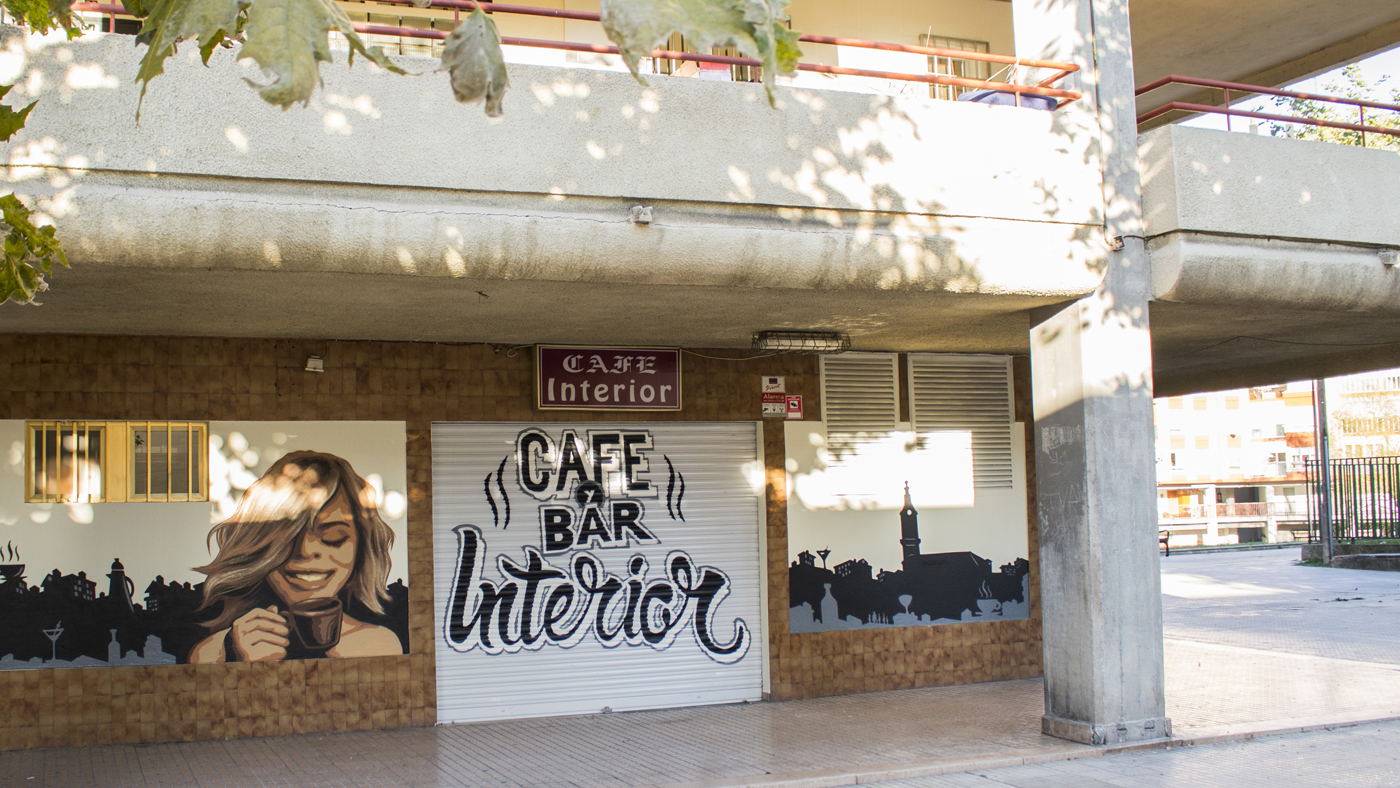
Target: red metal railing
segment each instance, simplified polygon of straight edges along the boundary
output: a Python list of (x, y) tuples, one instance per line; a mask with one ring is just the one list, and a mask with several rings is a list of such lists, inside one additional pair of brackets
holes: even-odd
[[(1365, 123), (1365, 109), (1400, 112), (1400, 105), (1396, 105), (1327, 95), (1305, 93), (1223, 81), (1170, 75), (1137, 89), (1136, 95), (1141, 96), (1153, 90), (1172, 84), (1223, 90), (1224, 98), (1223, 107), (1189, 102), (1173, 101), (1139, 115), (1136, 121), (1141, 124), (1173, 111), (1219, 114), (1226, 116), (1227, 131), (1230, 127), (1229, 119), (1233, 116), (1342, 129), (1360, 132), (1361, 145), (1366, 146), (1366, 133), (1400, 137), (1400, 130)], [(1358, 107), (1360, 124), (1314, 118), (1231, 109), (1231, 92), (1239, 94), (1262, 94), (1304, 100), (1319, 101)]]
[[(910, 53), (1000, 64), (1020, 68), (1053, 69), (1057, 72), (1033, 85), (973, 79), (937, 74), (910, 74), (799, 62), (798, 70), (819, 73), (925, 83), (1001, 91), (1016, 94), (1019, 105), (1021, 95), (1036, 95), (1058, 99), (1057, 107), (1080, 98), (1082, 93), (1050, 87), (1079, 69), (1076, 64), (921, 46), (896, 44), (849, 38), (804, 34), (799, 39), (804, 42)], [(516, 14), (598, 22), (601, 15), (594, 13), (483, 2), (482, 9), (490, 13)], [(519, 38), (502, 36), (503, 45), (543, 48), (616, 55), (619, 49), (608, 45)], [(651, 56), (663, 59), (745, 66), (762, 66), (761, 61), (751, 58), (655, 49)], [(446, 39), (448, 31), (354, 23), (356, 33), (434, 40)], [(129, 16), (123, 6), (115, 4), (78, 2), (71, 5), (73, 11)], [(478, 6), (473, 0), (432, 0), (429, 7), (470, 12)], [(382, 4), (414, 6), (413, 0), (375, 0)]]
[(1180, 504), (1162, 508), (1159, 512), (1160, 519), (1204, 519), (1242, 517), (1247, 518), (1266, 517), (1302, 517), (1307, 515), (1306, 504), (1302, 502), (1281, 501), (1273, 502), (1198, 504)]

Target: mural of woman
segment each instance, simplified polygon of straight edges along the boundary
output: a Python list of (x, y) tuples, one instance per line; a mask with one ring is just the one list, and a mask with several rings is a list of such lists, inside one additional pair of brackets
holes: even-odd
[(201, 609), (218, 609), (218, 615), (206, 625), (213, 632), (191, 650), (189, 662), (196, 663), (397, 655), (403, 653), (398, 637), (390, 629), (350, 617), (344, 607), (354, 600), (374, 614), (383, 614), (394, 533), (378, 515), (373, 488), (340, 456), (311, 451), (296, 451), (281, 457), (245, 492), (232, 516), (212, 529), (208, 539), (217, 545), (218, 553), (210, 564), (194, 569), (207, 575)]

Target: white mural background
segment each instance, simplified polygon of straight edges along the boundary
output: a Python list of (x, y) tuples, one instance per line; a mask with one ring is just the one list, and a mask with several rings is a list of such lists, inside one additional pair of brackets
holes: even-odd
[(396, 533), (389, 582), (408, 583), (406, 516), (406, 450), (404, 422), (294, 422), (210, 421), (210, 502), (28, 504), (23, 501), (25, 421), (0, 419), (0, 537), (0, 546), (12, 544), (19, 552), (30, 586), (57, 567), (66, 575), (83, 571), (105, 592), (107, 574), (115, 558), (121, 560), (138, 593), (159, 574), (168, 582), (202, 583), (204, 576), (191, 568), (207, 563), (214, 555), (206, 541), (211, 527), (231, 513), (243, 491), (279, 457), (293, 450), (317, 450), (341, 456), (381, 494), (380, 515)]
[[(890, 436), (865, 443), (834, 458), (821, 422), (787, 422), (785, 428), (788, 499), (789, 632), (800, 633), (859, 628), (925, 625), (1026, 618), (1029, 614), (1028, 541), (1024, 424), (1013, 424), (1011, 447), (1012, 478), (1009, 488), (974, 485), (973, 434), (962, 430), (915, 435), (907, 423)], [(918, 543), (904, 545), (906, 487), (914, 512), (906, 514)]]
[(926, 449), (907, 451), (914, 438), (913, 432), (897, 432), (885, 443), (867, 450), (840, 470), (832, 470), (821, 421), (785, 422), (788, 488), (788, 562), (797, 561), (799, 552), (831, 549), (826, 563), (832, 567), (851, 559), (865, 558), (875, 569), (899, 569), (902, 559), (899, 511), (904, 503), (904, 483), (909, 483), (913, 504), (918, 511), (922, 553), (970, 551), (992, 561), (995, 566), (1028, 556), (1024, 424), (1015, 423), (1012, 432), (1013, 485), (1006, 489), (973, 489), (970, 433), (947, 433), (930, 440)]

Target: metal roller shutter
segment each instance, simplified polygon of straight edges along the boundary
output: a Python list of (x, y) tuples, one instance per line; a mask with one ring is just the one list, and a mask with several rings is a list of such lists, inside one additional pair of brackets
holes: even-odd
[[(643, 709), (756, 700), (761, 698), (764, 654), (760, 528), (764, 506), (758, 427), (752, 423), (549, 423), (435, 423), (432, 429), (435, 605), (438, 721), (450, 722)], [(590, 548), (564, 547), (586, 528), (592, 539)], [(609, 596), (604, 578), (614, 576), (620, 589)]]

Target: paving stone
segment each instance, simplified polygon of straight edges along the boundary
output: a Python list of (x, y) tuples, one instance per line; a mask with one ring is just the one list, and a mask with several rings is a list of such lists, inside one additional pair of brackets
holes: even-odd
[(1280, 728), (1297, 719), (1339, 718), (1368, 719), (1400, 715), (1400, 574), (1297, 565), (1298, 553), (1284, 550), (1173, 556), (1162, 560), (1168, 713), (1178, 734), (1248, 723), (1276, 721)]
[(1156, 750), (1071, 761), (870, 784), (867, 788), (997, 788), (1004, 786), (1022, 788), (1174, 788), (1178, 786), (1227, 786), (1231, 788), (1287, 788), (1291, 786), (1400, 786), (1400, 723), (1394, 722), (1356, 728), (1272, 737), (1248, 742)]

